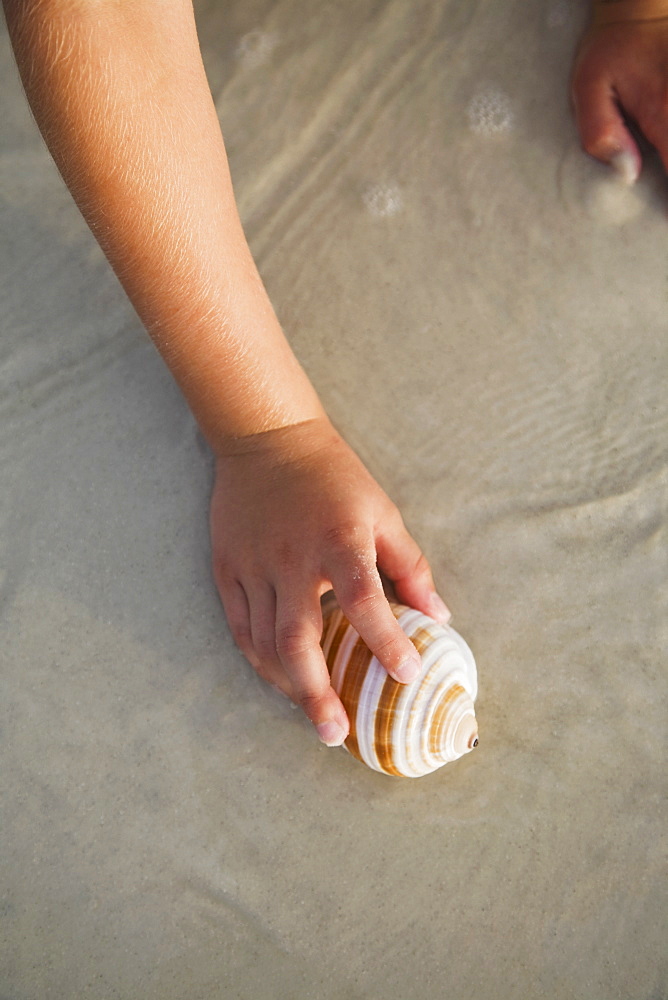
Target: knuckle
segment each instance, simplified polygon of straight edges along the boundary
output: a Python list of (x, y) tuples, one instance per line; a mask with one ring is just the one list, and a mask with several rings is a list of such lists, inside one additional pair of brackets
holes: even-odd
[(425, 582), (430, 588), (434, 589), (434, 580), (430, 564), (424, 554), (420, 553), (415, 565), (412, 575), (413, 577)]
[(350, 522), (343, 522), (327, 529), (324, 536), (324, 544), (329, 551), (336, 556), (343, 557), (349, 557), (355, 551), (361, 547), (365, 534), (357, 524)]
[(256, 638), (254, 644), (255, 651), (260, 663), (273, 663), (277, 657), (275, 640), (273, 636), (263, 635)]
[(313, 635), (310, 629), (300, 622), (291, 622), (278, 628), (276, 638), (276, 648), (279, 655), (282, 659), (291, 660), (297, 659), (311, 651), (315, 644)]
[(283, 573), (296, 569), (302, 560), (303, 556), (299, 549), (290, 542), (285, 541), (278, 544), (276, 550), (276, 558), (278, 563), (281, 567)]
[(399, 663), (402, 657), (404, 643), (401, 636), (391, 635), (387, 635), (381, 637), (375, 645), (374, 651), (377, 658), (385, 663)]
[(412, 572), (417, 575), (431, 576), (431, 570), (426, 556), (421, 551), (417, 558)]
[(324, 692), (310, 688), (298, 691), (295, 695), (295, 700), (300, 706), (308, 718), (312, 721), (317, 720), (321, 711), (324, 697)]
[(357, 619), (364, 619), (373, 614), (377, 607), (378, 601), (380, 596), (377, 588), (372, 585), (370, 581), (360, 581), (352, 580), (347, 587), (346, 602), (346, 610)]

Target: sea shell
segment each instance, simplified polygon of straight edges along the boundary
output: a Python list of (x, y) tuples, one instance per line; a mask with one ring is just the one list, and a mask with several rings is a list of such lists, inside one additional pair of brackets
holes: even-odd
[(351, 729), (345, 745), (352, 754), (373, 769), (392, 775), (418, 777), (430, 772), (470, 751), (478, 744), (478, 730), (473, 703), (477, 693), (477, 674), (473, 654), (461, 636), (450, 626), (440, 624), (420, 612), (390, 601), (394, 615), (421, 655), (422, 671), (412, 683), (401, 684), (390, 677), (334, 602), (330, 600), (323, 605), (324, 625), (322, 643), (332, 682), (348, 713)]

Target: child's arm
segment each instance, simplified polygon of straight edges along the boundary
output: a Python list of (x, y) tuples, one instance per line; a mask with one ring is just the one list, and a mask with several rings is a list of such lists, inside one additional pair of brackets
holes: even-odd
[(594, 0), (592, 21), (580, 44), (573, 73), (572, 90), (578, 126), (584, 149), (600, 160), (612, 163), (630, 184), (637, 180), (641, 167), (641, 156), (638, 146), (624, 121), (624, 115), (634, 121), (648, 140), (657, 148), (668, 170), (668, 0)]
[(416, 661), (417, 652), (399, 628), (384, 597), (376, 564), (394, 580), (399, 598), (433, 615), (448, 615), (435, 593), (429, 568), (394, 507), (329, 423), (314, 391), (287, 344), (251, 258), (237, 215), (222, 137), (200, 57), (191, 4), (183, 0), (4, 0), (9, 30), (27, 95), (38, 123), (65, 180), (149, 332), (182, 389), (216, 457), (216, 481), (211, 511), (215, 578), (236, 641), (259, 672), (300, 703), (327, 743), (340, 743), (348, 730), (345, 710), (331, 687), (319, 644), (321, 624), (318, 596), (332, 585), (348, 616), (394, 677)]

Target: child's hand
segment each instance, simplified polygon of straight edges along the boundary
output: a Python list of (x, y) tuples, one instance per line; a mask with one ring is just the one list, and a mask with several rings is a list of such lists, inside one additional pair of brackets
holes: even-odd
[(325, 743), (338, 746), (349, 732), (346, 712), (332, 687), (320, 645), (322, 622), (319, 597), (332, 587), (344, 612), (394, 678), (407, 681), (417, 672), (420, 656), (396, 623), (383, 592), (378, 567), (393, 581), (398, 599), (446, 622), (450, 613), (436, 595), (428, 562), (405, 528), (398, 511), (326, 419), (317, 419), (240, 440), (230, 453), (218, 456), (211, 512), (214, 576), (235, 641), (258, 673), (302, 707)]
[[(633, 183), (641, 171), (641, 155), (637, 144), (625, 123), (624, 116), (632, 120), (661, 155), (664, 165), (668, 169), (668, 18), (658, 20), (594, 23), (582, 40), (574, 66), (572, 91), (578, 128), (584, 149), (593, 156), (616, 167), (628, 183)], [(617, 11), (633, 11), (628, 3), (606, 5), (611, 19)]]
[(259, 672), (302, 706), (326, 743), (341, 744), (349, 729), (344, 709), (331, 687), (321, 648), (320, 595), (332, 586), (346, 615), (395, 678), (408, 681), (419, 665), (417, 650), (399, 628), (383, 595), (378, 567), (394, 582), (398, 598), (435, 617), (448, 617), (434, 592), (430, 569), (390, 501), (330, 425), (312, 387), (286, 341), (251, 258), (235, 204), (226, 152), (200, 54), (191, 0), (145, 0), (129, 4), (82, 2), (3, 0), (9, 31), (30, 104), (64, 177), (179, 385), (218, 459), (211, 515), (215, 579), (237, 643)]

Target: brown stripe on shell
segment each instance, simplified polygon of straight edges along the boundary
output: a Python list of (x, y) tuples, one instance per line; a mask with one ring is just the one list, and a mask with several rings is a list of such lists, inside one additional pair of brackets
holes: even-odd
[(442, 752), (443, 736), (443, 732), (446, 727), (451, 706), (453, 701), (466, 694), (464, 688), (458, 684), (453, 684), (446, 692), (444, 696), (438, 705), (431, 722), (429, 738), (429, 750), (431, 754), (438, 755)]
[(376, 709), (374, 724), (374, 743), (379, 764), (383, 771), (389, 774), (400, 776), (402, 772), (397, 769), (393, 759), (391, 734), (394, 723), (395, 708), (405, 686), (401, 684), (388, 675), (382, 689)]
[(350, 731), (345, 743), (348, 750), (358, 759), (362, 761), (357, 736), (356, 717), (361, 691), (366, 675), (368, 666), (372, 658), (372, 654), (362, 639), (358, 638), (349, 656), (341, 690), (339, 696), (348, 714), (350, 722)]
[(418, 652), (421, 656), (434, 639), (434, 635), (431, 629), (423, 627), (420, 627), (408, 635), (409, 638), (416, 648)]
[[(397, 776), (403, 776), (403, 771), (399, 770), (393, 756), (391, 733), (394, 725), (395, 708), (405, 686), (388, 676), (383, 687), (376, 710), (374, 724), (374, 743), (379, 765), (385, 773)], [(419, 627), (407, 635), (421, 656), (433, 641), (434, 637), (432, 629), (426, 627)]]
[[(332, 614), (325, 623), (325, 633), (331, 628), (331, 624), (335, 614), (339, 614), (339, 621), (333, 636), (326, 655), (327, 662), (330, 672), (333, 668), (340, 645), (346, 632), (349, 627), (349, 623), (341, 611)], [(325, 646), (325, 640), (323, 635), (323, 640), (321, 644)]]

